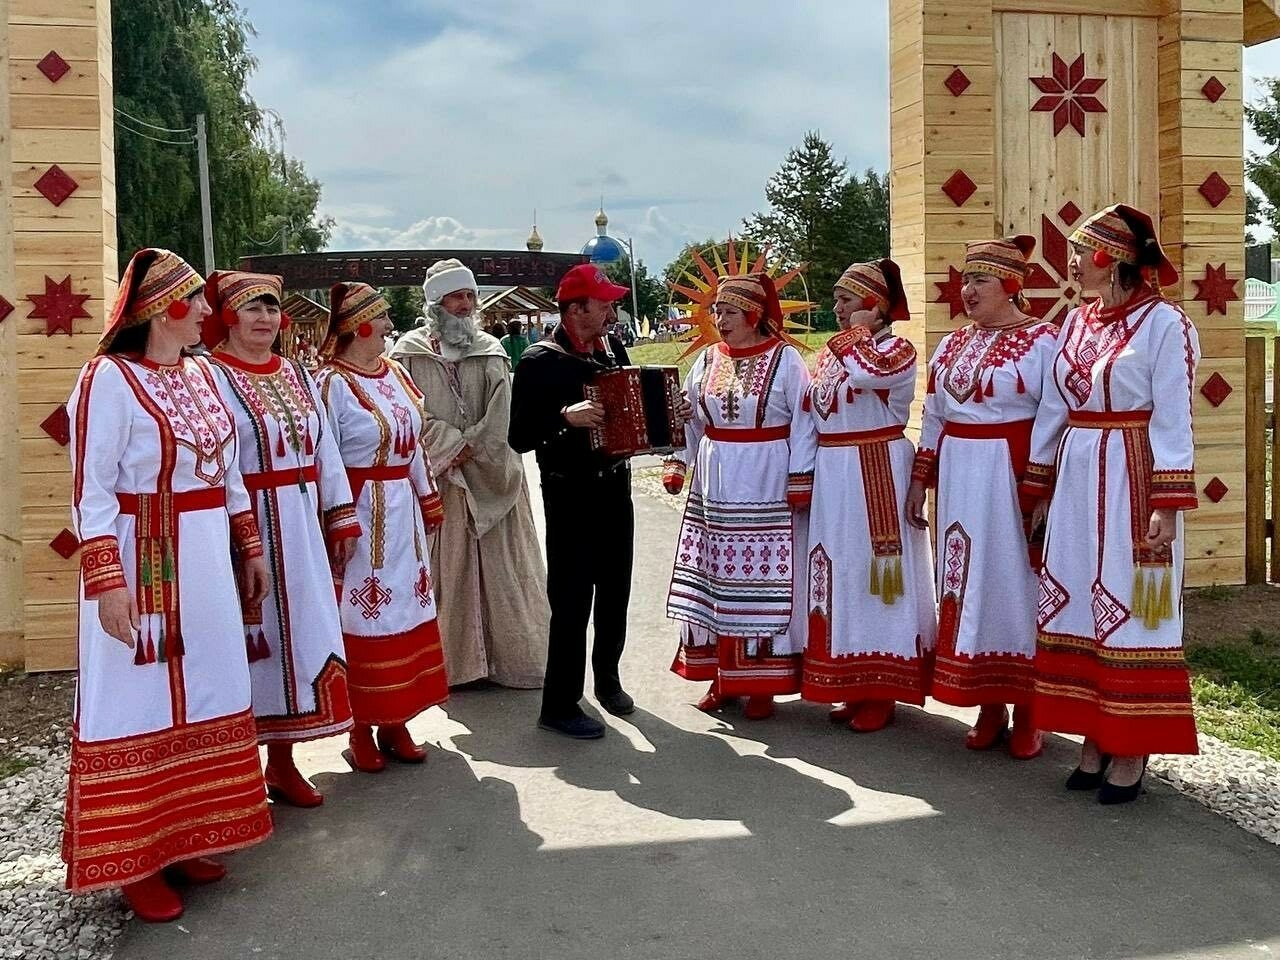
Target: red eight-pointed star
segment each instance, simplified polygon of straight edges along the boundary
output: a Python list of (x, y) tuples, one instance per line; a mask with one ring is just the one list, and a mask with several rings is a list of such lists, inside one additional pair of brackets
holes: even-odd
[(1085, 78), (1085, 57), (1082, 53), (1069, 65), (1055, 52), (1052, 56), (1052, 76), (1029, 78), (1043, 95), (1030, 109), (1034, 112), (1053, 112), (1055, 138), (1069, 123), (1081, 136), (1085, 135), (1085, 113), (1106, 113), (1106, 108), (1095, 95), (1105, 83), (1105, 78)]
[(60, 284), (46, 275), (44, 294), (30, 294), (26, 297), (35, 305), (27, 317), (32, 318), (46, 319), (46, 335), (50, 336), (59, 331), (72, 335), (72, 320), (80, 318), (90, 318), (91, 314), (82, 306), (91, 296), (73, 293), (71, 287), (71, 278), (69, 274)]
[(1210, 264), (1206, 264), (1204, 279), (1193, 279), (1197, 289), (1197, 293), (1193, 300), (1203, 301), (1206, 305), (1206, 316), (1216, 312), (1226, 315), (1228, 301), (1240, 301), (1240, 297), (1236, 292), (1237, 280), (1229, 279), (1226, 274), (1226, 264), (1224, 263), (1215, 268)]

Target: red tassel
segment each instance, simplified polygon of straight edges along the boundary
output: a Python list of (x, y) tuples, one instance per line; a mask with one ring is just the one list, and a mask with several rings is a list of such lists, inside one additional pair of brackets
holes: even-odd
[(855, 391), (851, 385), (847, 387), (846, 394), (846, 402), (850, 404), (854, 403), (855, 397)]
[(810, 394), (807, 391), (802, 400), (802, 409), (805, 413), (811, 411), (812, 406)]
[(283, 458), (286, 454), (282, 430), (278, 429), (277, 440), (275, 451), (276, 457)]
[(167, 657), (171, 659), (184, 656), (185, 650), (181, 634), (179, 630), (172, 630), (168, 637), (167, 643), (168, 647), (167, 652)]
[(929, 370), (927, 382), (927, 394), (936, 394), (936, 374), (935, 369), (931, 366)]
[(258, 660), (270, 659), (271, 651), (264, 634), (260, 628), (257, 635), (257, 647), (256, 652)]
[(304, 446), (305, 453), (309, 456), (314, 455), (314, 447), (312, 435), (310, 428), (310, 423), (308, 419), (305, 437)]
[(134, 650), (135, 648), (134, 664), (140, 666), (146, 664), (145, 646), (140, 633), (135, 642)]
[(407, 431), (408, 438), (407, 445), (407, 456), (412, 456), (413, 453), (416, 447), (416, 435), (411, 429)]
[(152, 637), (148, 636), (146, 648), (146, 663), (155, 663), (157, 659), (154, 641)]
[(1019, 394), (1023, 394), (1027, 391), (1019, 368), (1015, 367), (1015, 371), (1017, 374), (1017, 391)]
[(246, 632), (245, 638), (246, 642), (246, 654), (248, 662), (252, 663), (258, 661), (257, 652), (252, 632), (251, 630)]
[(985, 395), (988, 397), (994, 397), (994, 373), (987, 383), (985, 390)]
[(973, 401), (976, 403), (983, 403), (983, 391), (980, 380), (973, 394)]

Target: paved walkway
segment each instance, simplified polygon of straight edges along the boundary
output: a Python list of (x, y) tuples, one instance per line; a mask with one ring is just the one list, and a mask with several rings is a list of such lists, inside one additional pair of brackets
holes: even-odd
[(963, 750), (959, 742), (972, 712), (902, 709), (893, 728), (863, 738), (828, 724), (823, 708), (790, 701), (767, 723), (747, 723), (735, 712), (706, 717), (689, 705), (702, 692), (668, 673), (674, 635), (663, 610), (678, 515), (666, 506), (637, 494), (637, 559), (629, 645), (622, 672), (641, 709), (625, 721), (605, 716), (610, 732), (601, 742), (573, 743), (536, 729), (537, 692), (463, 691), (413, 724), (416, 736), (438, 745), (425, 768), (396, 767), (379, 776), (353, 775), (339, 757), (340, 739), (307, 746), (301, 757), (328, 799), (318, 812), (276, 807), (276, 835), (268, 843), (230, 858), (231, 879), (190, 895), (186, 917), (171, 926), (132, 925), (115, 952), (117, 960), (260, 957), (264, 960), (485, 960), (539, 958), (630, 960), (868, 958), (1259, 958), (1280, 953), (1280, 852), (1158, 784), (1132, 807), (1110, 811), (1060, 788), (1075, 755), (1072, 743), (1051, 737), (1044, 757), (1029, 764)]

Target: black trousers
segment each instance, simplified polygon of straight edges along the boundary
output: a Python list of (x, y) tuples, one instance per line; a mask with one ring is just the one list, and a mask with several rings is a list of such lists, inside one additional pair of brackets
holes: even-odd
[(595, 688), (611, 692), (620, 688), (619, 663), (624, 648), (633, 563), (634, 519), (629, 469), (623, 468), (600, 477), (572, 478), (543, 474), (542, 489), (546, 524), (547, 593), (551, 614), (547, 665), (543, 690), (542, 715), (551, 719), (576, 715), (584, 692), (588, 621), (594, 613), (594, 638), (592, 660)]

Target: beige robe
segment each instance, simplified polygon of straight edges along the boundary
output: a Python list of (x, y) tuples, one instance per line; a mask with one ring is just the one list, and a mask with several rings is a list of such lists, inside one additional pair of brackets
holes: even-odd
[[(537, 540), (521, 458), (507, 444), (511, 391), (508, 355), (495, 338), (479, 331), (467, 354), (455, 364), (447, 364), (432, 344), (427, 330), (420, 327), (400, 338), (393, 351), (423, 393), (425, 409), (423, 439), (444, 500), (445, 518), (442, 527), (429, 537), (431, 568), (436, 574), (436, 594), (447, 673), (452, 686), (487, 678), (507, 687), (540, 688), (545, 668), (550, 614), (546, 596), (546, 572)], [(459, 468), (450, 465), (466, 446), (474, 455)]]

